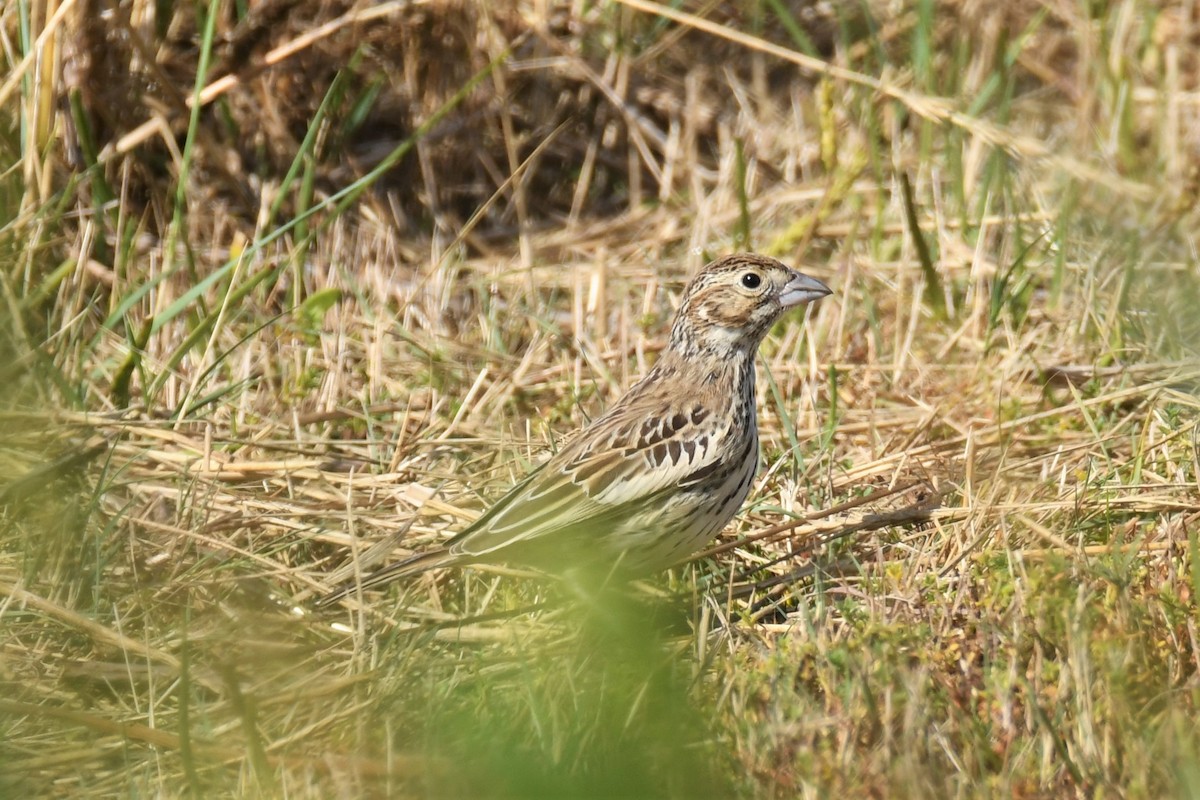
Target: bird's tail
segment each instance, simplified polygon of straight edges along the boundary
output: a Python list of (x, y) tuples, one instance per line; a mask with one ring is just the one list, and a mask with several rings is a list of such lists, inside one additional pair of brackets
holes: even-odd
[(336, 603), (344, 598), (361, 590), (379, 586), (397, 580), (413, 576), (434, 568), (462, 564), (462, 557), (453, 555), (447, 549), (437, 549), (432, 551), (415, 555), (366, 575), (362, 579), (349, 582), (336, 589), (315, 602), (314, 607), (318, 609), (326, 608)]

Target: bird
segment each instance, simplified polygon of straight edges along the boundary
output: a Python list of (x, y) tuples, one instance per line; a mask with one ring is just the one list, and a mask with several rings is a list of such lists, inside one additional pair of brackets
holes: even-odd
[(829, 286), (770, 257), (740, 252), (717, 259), (700, 270), (686, 286), (666, 346), (653, 366), (617, 403), (568, 440), (561, 449), (514, 486), (477, 519), (443, 545), (392, 564), (333, 591), (317, 602), (323, 608), (359, 591), (432, 569), (481, 563), (528, 567), (555, 575), (591, 570), (596, 574), (639, 577), (662, 570), (705, 548), (735, 516), (751, 490), (759, 459), (754, 362), (759, 346), (775, 322), (788, 311), (833, 294)]

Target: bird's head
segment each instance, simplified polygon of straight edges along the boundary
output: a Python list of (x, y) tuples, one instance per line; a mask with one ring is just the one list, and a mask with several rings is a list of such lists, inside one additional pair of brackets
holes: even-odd
[(672, 329), (671, 348), (681, 352), (695, 351), (718, 356), (754, 352), (771, 327), (787, 310), (812, 302), (833, 293), (823, 282), (793, 270), (773, 258), (744, 253), (727, 256), (710, 263), (697, 274), (687, 286)]

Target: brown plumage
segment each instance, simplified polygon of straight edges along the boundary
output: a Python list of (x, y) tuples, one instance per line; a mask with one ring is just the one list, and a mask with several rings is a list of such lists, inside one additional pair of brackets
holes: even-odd
[(560, 575), (580, 568), (606, 573), (641, 574), (661, 569), (705, 547), (735, 515), (750, 491), (758, 460), (754, 359), (760, 342), (784, 312), (832, 293), (822, 282), (790, 269), (772, 258), (740, 253), (709, 263), (688, 285), (672, 326), (669, 344), (652, 369), (626, 395), (443, 547), (388, 566), (322, 599), (323, 606), (358, 590), (435, 567), (491, 562), (530, 566)]

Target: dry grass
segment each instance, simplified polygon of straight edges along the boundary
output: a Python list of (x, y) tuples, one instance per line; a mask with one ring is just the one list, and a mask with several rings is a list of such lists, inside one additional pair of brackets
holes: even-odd
[[(831, 12), (799, 2), (550, 4), (417, 3), (260, 5), (244, 16), (226, 2), (206, 35), (206, 5), (123, 3), (102, 24), (93, 7), (22, 0), (0, 10), (7, 73), (0, 81), (0, 253), (0, 381), (0, 790), (15, 795), (832, 796), (1198, 796), (1200, 461), (1196, 303), (1197, 22), (1187, 6), (922, 3)], [(305, 602), (358, 572), (446, 538), (572, 431), (606, 407), (654, 360), (684, 280), (712, 254), (742, 247), (778, 254), (830, 282), (837, 296), (779, 327), (763, 349), (760, 406), (765, 461), (753, 500), (712, 551), (637, 590), (586, 609), (537, 576), (487, 568), (427, 576), (319, 616)], [(198, 51), (214, 68), (197, 84)]]

